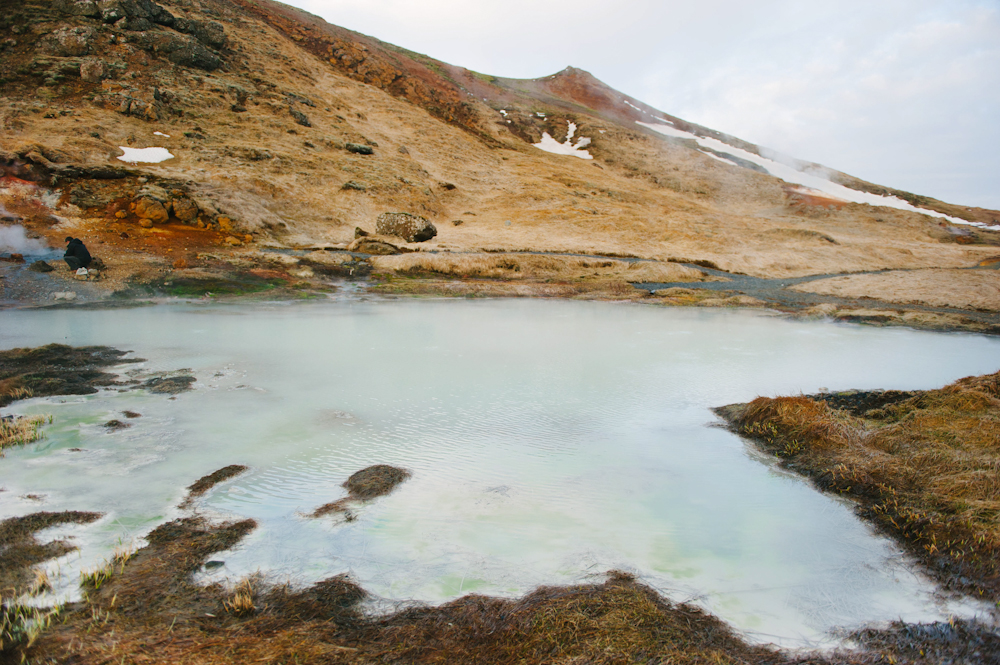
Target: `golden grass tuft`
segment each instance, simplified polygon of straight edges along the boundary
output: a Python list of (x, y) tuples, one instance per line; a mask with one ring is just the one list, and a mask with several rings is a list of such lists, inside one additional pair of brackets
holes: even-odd
[(11, 421), (0, 421), (0, 456), (2, 456), (4, 448), (28, 444), (40, 439), (43, 435), (40, 428), (47, 420), (51, 422), (51, 417), (39, 416), (31, 416), (29, 417), (16, 417)]

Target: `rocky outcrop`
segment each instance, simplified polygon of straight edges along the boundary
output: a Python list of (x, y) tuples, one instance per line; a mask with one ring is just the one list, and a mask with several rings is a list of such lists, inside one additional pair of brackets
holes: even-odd
[(371, 155), (375, 152), (372, 147), (368, 145), (354, 143), (348, 142), (345, 146), (346, 150), (352, 153), (366, 155)]
[(421, 242), (429, 240), (438, 234), (436, 228), (425, 218), (407, 213), (383, 213), (376, 219), (376, 232), (381, 235), (389, 235), (402, 238), (409, 242)]
[(83, 56), (90, 53), (91, 45), (97, 34), (95, 29), (84, 26), (73, 27), (67, 26), (58, 29), (44, 37), (40, 45), (42, 51), (50, 55), (61, 57), (70, 57)]

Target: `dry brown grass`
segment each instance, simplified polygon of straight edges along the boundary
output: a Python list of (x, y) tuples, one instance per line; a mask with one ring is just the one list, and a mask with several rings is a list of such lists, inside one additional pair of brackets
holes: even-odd
[(43, 416), (32, 416), (28, 417), (16, 417), (11, 420), (0, 421), (0, 457), (2, 457), (4, 448), (28, 444), (37, 440), (43, 436), (40, 430), (42, 424), (50, 419)]
[(715, 279), (698, 270), (675, 263), (663, 262), (628, 262), (620, 260), (561, 256), (501, 253), (455, 254), (448, 253), (434, 254), (419, 252), (392, 256), (375, 257), (371, 260), (377, 273), (432, 274), (452, 277), (506, 280), (556, 280), (565, 281), (607, 280), (625, 282), (685, 282), (708, 281)]
[(0, 597), (14, 597), (30, 591), (45, 581), (31, 572), (30, 567), (41, 562), (73, 551), (75, 547), (64, 541), (54, 541), (42, 544), (33, 537), (35, 532), (60, 524), (71, 523), (89, 523), (101, 517), (99, 513), (67, 511), (58, 513), (48, 512), (39, 512), (20, 517), (11, 518), (0, 522)]
[[(229, 665), (236, 663), (488, 663), (501, 665), (658, 663), (683, 665), (812, 664), (866, 665), (893, 661), (894, 654), (932, 654), (938, 659), (915, 657), (910, 662), (928, 664), (971, 651), (991, 657), (997, 653), (996, 636), (978, 624), (914, 626), (895, 626), (886, 631), (866, 630), (862, 640), (873, 645), (871, 651), (822, 655), (784, 653), (770, 646), (750, 645), (723, 622), (693, 606), (671, 602), (626, 574), (611, 572), (606, 582), (565, 587), (542, 587), (517, 600), (469, 595), (437, 607), (413, 607), (387, 616), (367, 617), (359, 605), (366, 592), (342, 575), (301, 590), (266, 584), (260, 576), (250, 576), (230, 591), (218, 585), (199, 587), (190, 578), (212, 553), (231, 548), (255, 527), (252, 521), (212, 525), (201, 518), (185, 518), (162, 525), (148, 535), (148, 546), (133, 554), (121, 554), (101, 570), (100, 585), (88, 584), (84, 601), (65, 608), (57, 622), (50, 615), (11, 604), (3, 608), (4, 645), (0, 663), (34, 662)], [(29, 523), (7, 521), (0, 526), (9, 531), (30, 531), (56, 518), (42, 515)]]
[(745, 435), (754, 439), (761, 447), (783, 459), (785, 466), (812, 477), (820, 488), (857, 499), (860, 513), (906, 546), (945, 584), (996, 602), (1000, 601), (1000, 373), (963, 379), (942, 389), (922, 392), (876, 409), (854, 412), (832, 409), (823, 402), (804, 397), (758, 398), (744, 406), (719, 410)]

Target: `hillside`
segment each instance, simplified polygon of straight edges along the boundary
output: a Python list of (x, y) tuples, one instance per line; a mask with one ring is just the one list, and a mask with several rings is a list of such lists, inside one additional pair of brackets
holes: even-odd
[[(270, 283), (325, 288), (337, 276), (420, 274), (448, 280), (477, 277), (506, 286), (487, 292), (561, 294), (589, 291), (622, 298), (629, 282), (666, 284), (706, 280), (690, 263), (763, 278), (784, 278), (906, 268), (902, 290), (870, 279), (849, 294), (920, 305), (920, 292), (964, 291), (969, 269), (998, 255), (999, 233), (990, 229), (1000, 212), (968, 208), (886, 188), (814, 165), (783, 159), (782, 169), (926, 208), (930, 214), (851, 201), (775, 177), (762, 148), (651, 108), (573, 67), (537, 80), (509, 80), (471, 72), (326, 23), (302, 11), (265, 0), (73, 0), (9, 2), (0, 2), (0, 202), (5, 219), (61, 248), (66, 235), (81, 237), (108, 265), (103, 281), (86, 285), (91, 296), (171, 279), (208, 279), (250, 271)], [(437, 229), (436, 238), (419, 244), (386, 237), (355, 244), (356, 227), (372, 234), (382, 212), (407, 212), (427, 218)], [(976, 296), (949, 301), (955, 308), (1000, 310), (1000, 284), (995, 270), (977, 270)], [(120, 161), (123, 149), (165, 148), (170, 157), (158, 163)], [(642, 264), (568, 257), (530, 258), (516, 251), (646, 258)], [(7, 279), (6, 302), (28, 299), (31, 294)], [(294, 255), (274, 249), (359, 249)], [(422, 254), (370, 259), (369, 255), (418, 249)], [(62, 290), (70, 276), (57, 270), (49, 279)], [(553, 292), (553, 282), (574, 287)], [(992, 295), (983, 303), (982, 282)]]

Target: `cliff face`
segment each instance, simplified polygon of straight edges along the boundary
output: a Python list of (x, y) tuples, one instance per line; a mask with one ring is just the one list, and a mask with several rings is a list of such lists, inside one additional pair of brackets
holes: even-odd
[[(431, 220), (439, 234), (418, 247), (462, 252), (520, 250), (633, 255), (657, 260), (700, 259), (730, 271), (776, 276), (891, 268), (966, 267), (993, 255), (994, 233), (903, 210), (853, 203), (785, 183), (760, 166), (758, 147), (664, 113), (616, 91), (574, 67), (538, 80), (512, 80), (478, 74), (339, 28), (301, 11), (267, 0), (28, 0), (0, 3), (0, 197), (8, 218), (59, 246), (63, 236), (74, 235), (133, 266), (131, 277), (206, 264), (206, 254), (261, 264), (261, 246), (348, 245), (358, 227), (371, 232), (383, 212), (408, 212)], [(966, 220), (989, 223), (1000, 215), (908, 195), (910, 201)], [(864, 191), (893, 193), (835, 172), (830, 178)], [(152, 162), (148, 148), (163, 148)], [(667, 129), (667, 136), (638, 123)]]

